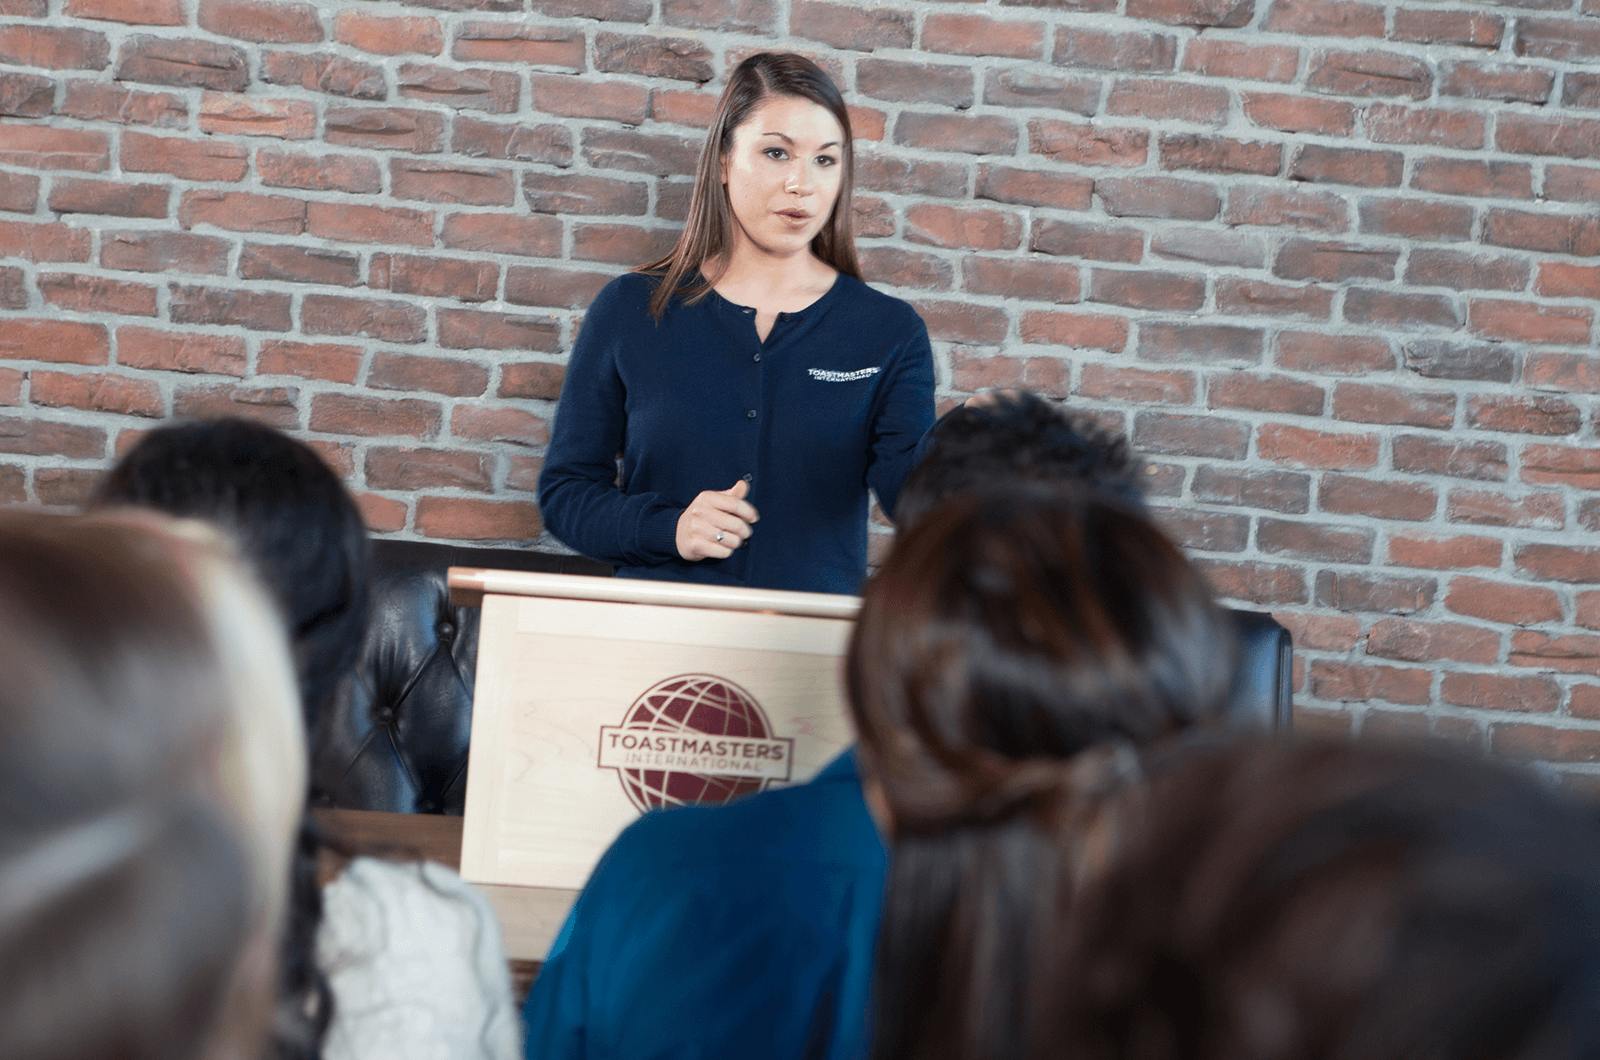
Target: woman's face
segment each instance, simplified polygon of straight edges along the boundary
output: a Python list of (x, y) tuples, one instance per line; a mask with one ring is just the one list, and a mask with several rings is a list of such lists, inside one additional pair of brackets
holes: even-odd
[(745, 122), (734, 129), (732, 149), (723, 157), (722, 174), (736, 222), (735, 249), (752, 249), (779, 257), (808, 251), (812, 240), (829, 220), (840, 191), (844, 170), (844, 134), (838, 122), (824, 106), (797, 96), (775, 96), (760, 104)]

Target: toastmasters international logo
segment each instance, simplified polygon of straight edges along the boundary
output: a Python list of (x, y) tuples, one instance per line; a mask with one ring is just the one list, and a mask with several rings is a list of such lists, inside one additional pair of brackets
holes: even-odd
[(641, 694), (628, 709), (621, 726), (601, 726), (599, 767), (616, 769), (627, 797), (640, 811), (689, 804), (718, 804), (763, 790), (770, 782), (790, 780), (793, 739), (773, 737), (771, 724), (757, 701), (745, 690), (724, 678), (694, 673), (665, 679)]

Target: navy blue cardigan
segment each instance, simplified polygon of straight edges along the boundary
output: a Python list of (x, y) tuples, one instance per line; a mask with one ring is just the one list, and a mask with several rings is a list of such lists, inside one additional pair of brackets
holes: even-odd
[[(765, 342), (757, 338), (753, 312), (712, 292), (694, 306), (675, 301), (658, 324), (647, 313), (655, 279), (628, 273), (605, 285), (587, 312), (566, 374), (537, 495), (545, 525), (557, 538), (587, 556), (615, 564), (622, 576), (838, 593), (858, 593), (865, 570), (869, 486), (890, 516), (920, 439), (933, 420), (934, 375), (926, 327), (910, 306), (842, 273), (821, 299), (798, 313), (780, 314)], [(700, 491), (730, 488), (741, 476), (752, 484), (748, 498), (761, 515), (748, 542), (725, 560), (682, 561), (675, 548), (676, 519)]]

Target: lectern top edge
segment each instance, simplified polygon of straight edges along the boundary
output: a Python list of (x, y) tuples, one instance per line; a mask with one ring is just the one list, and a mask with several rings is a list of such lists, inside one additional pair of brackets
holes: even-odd
[(799, 616), (854, 620), (861, 604), (858, 596), (760, 589), (688, 583), (531, 572), (506, 571), (452, 566), (447, 573), (452, 604), (459, 606), (480, 606), (485, 594), (550, 597), (569, 599), (771, 613)]

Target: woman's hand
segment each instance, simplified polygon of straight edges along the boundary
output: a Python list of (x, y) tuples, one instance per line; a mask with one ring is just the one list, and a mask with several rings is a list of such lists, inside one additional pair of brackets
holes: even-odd
[(743, 478), (724, 491), (702, 491), (681, 514), (677, 523), (675, 544), (681, 557), (692, 562), (707, 558), (726, 559), (752, 532), (751, 525), (759, 519), (756, 509), (743, 499), (749, 491), (749, 484)]

